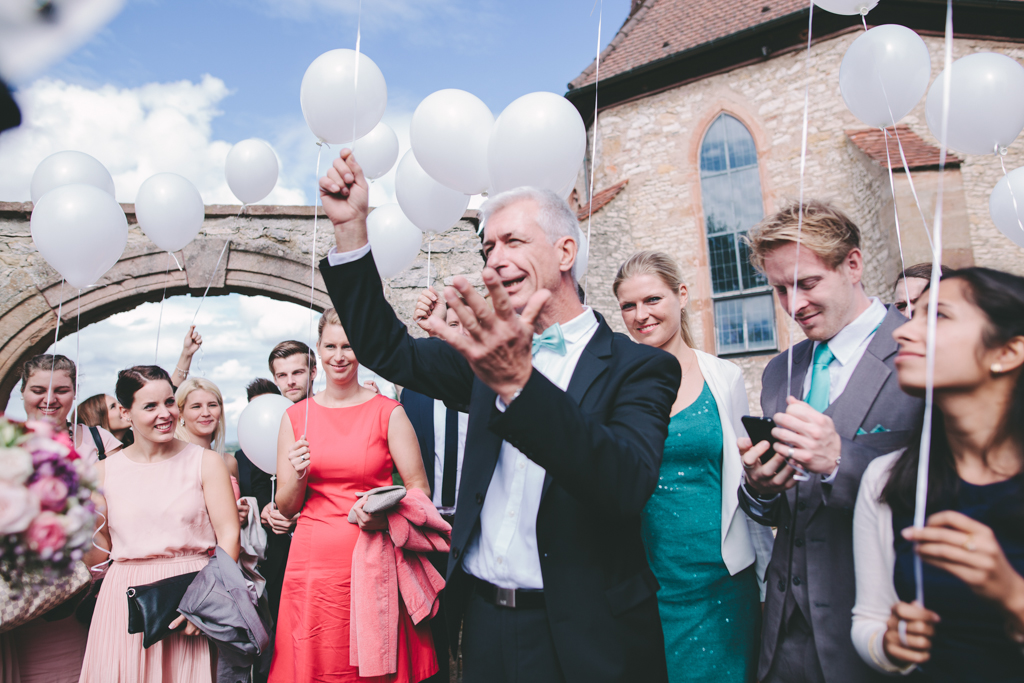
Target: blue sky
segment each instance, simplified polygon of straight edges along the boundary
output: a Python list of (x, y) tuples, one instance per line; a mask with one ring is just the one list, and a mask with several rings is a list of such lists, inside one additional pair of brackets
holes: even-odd
[[(298, 93), (304, 70), (320, 53), (340, 47), (355, 48), (357, 0), (127, 0), (121, 13), (80, 48), (31, 79), (13, 84), (27, 122), (19, 129), (0, 134), (0, 201), (28, 201), (31, 175), (40, 160), (62, 149), (77, 149), (94, 155), (112, 171), (119, 201), (133, 202), (137, 188), (148, 176), (161, 171), (179, 172), (196, 184), (207, 203), (236, 203), (223, 180), (223, 163), (231, 144), (253, 136), (272, 143), (281, 161), (280, 183), (265, 203), (312, 203), (317, 149), (301, 115)], [(486, 0), (363, 0), (361, 49), (379, 65), (387, 81), (389, 100), (385, 118), (398, 132), (402, 153), (408, 148), (408, 123), (418, 102), (442, 88), (464, 88), (480, 97), (496, 116), (514, 99), (539, 89), (558, 93), (593, 60), (596, 49), (599, 11), (603, 10), (602, 44), (607, 45), (628, 14), (630, 0), (532, 0), (515, 2)], [(197, 321), (206, 343), (197, 371), (219, 383), (228, 403), (229, 439), (244, 402), (244, 384), (254, 376), (267, 376), (266, 357), (274, 343), (286, 338), (305, 339), (309, 314), (300, 307), (259, 297), (227, 296), (207, 300)], [(80, 352), (81, 397), (112, 390), (117, 371), (126, 364), (153, 361), (159, 305), (145, 304), (61, 340), (56, 350), (73, 358)], [(181, 338), (199, 303), (195, 298), (175, 297), (164, 305), (159, 362), (169, 368), (177, 357)], [(370, 201), (377, 205), (393, 200), (393, 172), (373, 184)], [(12, 416), (23, 414), (17, 392), (8, 406)]]

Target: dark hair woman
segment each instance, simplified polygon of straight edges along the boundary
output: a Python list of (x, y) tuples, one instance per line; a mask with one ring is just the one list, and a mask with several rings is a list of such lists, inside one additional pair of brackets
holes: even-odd
[(228, 473), (221, 454), (174, 438), (179, 414), (168, 373), (156, 366), (136, 366), (120, 372), (115, 390), (125, 418), (131, 422), (136, 439), (134, 444), (100, 462), (97, 467), (103, 496), (96, 501), (107, 517), (97, 542), (109, 549), (112, 564), (100, 590), (90, 630), (81, 679), (82, 683), (116, 680), (126, 683), (185, 681), (199, 683), (212, 681), (210, 646), (198, 629), (180, 617), (171, 626), (183, 629), (144, 650), (141, 634), (128, 634), (128, 606), (124, 596), (129, 586), (136, 586), (203, 569), (217, 544), (237, 560), (239, 553), (239, 523)]
[[(906, 672), (917, 667), (916, 681), (1024, 681), (1024, 459), (1024, 278), (984, 268), (967, 268), (948, 275), (939, 285), (934, 370), (934, 408), (925, 528), (913, 529), (919, 446), (878, 458), (869, 465), (862, 480), (854, 520), (857, 596), (852, 633), (855, 646), (868, 665), (887, 672)], [(927, 297), (920, 298), (912, 319), (893, 333), (901, 347), (896, 363), (900, 385), (908, 393), (921, 394), (925, 389)], [(914, 552), (924, 560), (923, 585), (926, 608), (915, 601)]]
[(114, 396), (106, 394), (96, 394), (79, 403), (78, 410), (77, 423), (87, 426), (101, 428), (109, 432), (124, 446), (130, 445), (133, 441), (130, 425), (121, 414), (120, 405)]

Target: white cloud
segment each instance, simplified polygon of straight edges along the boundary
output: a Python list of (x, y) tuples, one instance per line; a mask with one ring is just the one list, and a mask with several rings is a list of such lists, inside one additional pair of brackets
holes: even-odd
[[(147, 84), (139, 87), (120, 89), (108, 84), (94, 89), (44, 77), (15, 93), (25, 120), (19, 128), (0, 134), (0, 200), (28, 201), (31, 176), (39, 162), (54, 152), (71, 149), (89, 153), (106, 166), (114, 178), (117, 200), (132, 203), (140, 184), (156, 172), (175, 172), (194, 182), (206, 203), (238, 203), (229, 190), (224, 175), (224, 162), (232, 143), (212, 138), (211, 123), (220, 113), (219, 104), (231, 92), (223, 80), (207, 74), (197, 83), (186, 81)], [(290, 181), (295, 175), (283, 172), (276, 189), (261, 203), (284, 204), (306, 204), (306, 193)]]
[(218, 382), (231, 381), (236, 381), (248, 382), (254, 377), (252, 368), (248, 365), (241, 362), (236, 358), (232, 358), (212, 369), (210, 375), (211, 379)]

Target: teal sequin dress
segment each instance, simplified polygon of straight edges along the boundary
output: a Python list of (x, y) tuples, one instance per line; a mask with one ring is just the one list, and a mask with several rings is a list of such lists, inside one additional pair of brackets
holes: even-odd
[(716, 402), (706, 382), (697, 400), (670, 419), (658, 486), (643, 511), (643, 535), (650, 564), (661, 586), (657, 595), (664, 633), (670, 683), (688, 681), (755, 682), (761, 622), (760, 598), (754, 565), (731, 577), (721, 555), (721, 522), (723, 435)]

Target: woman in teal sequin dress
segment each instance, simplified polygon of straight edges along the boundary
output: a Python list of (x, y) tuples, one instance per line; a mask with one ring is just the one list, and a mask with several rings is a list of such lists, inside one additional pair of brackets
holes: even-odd
[(679, 267), (670, 256), (657, 252), (638, 252), (621, 267), (613, 285), (627, 329), (637, 342), (662, 348), (679, 358), (683, 376), (669, 425), (658, 486), (643, 512), (643, 533), (650, 564), (661, 586), (658, 595), (670, 681), (755, 682), (759, 642), (764, 571), (771, 556), (771, 531), (749, 520), (738, 507), (737, 491), (743, 473), (736, 442), (741, 417), (749, 408), (741, 372), (735, 365), (692, 348), (685, 312), (687, 292)]

